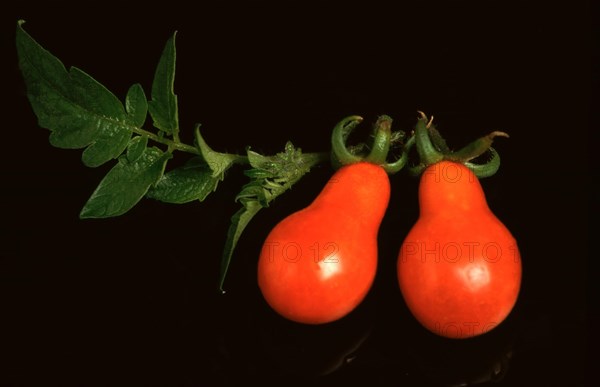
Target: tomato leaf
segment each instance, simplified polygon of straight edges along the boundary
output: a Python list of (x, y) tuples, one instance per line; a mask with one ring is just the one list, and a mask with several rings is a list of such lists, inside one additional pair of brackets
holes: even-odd
[(131, 162), (126, 155), (119, 157), (118, 162), (105, 176), (91, 196), (80, 213), (80, 218), (103, 218), (121, 215), (133, 207), (146, 193), (151, 185), (155, 184), (163, 174), (166, 163), (171, 157), (171, 153), (164, 153), (156, 147), (146, 148), (136, 160)]
[(156, 185), (149, 190), (147, 197), (165, 202), (178, 204), (185, 203), (195, 200), (203, 201), (208, 195), (216, 190), (219, 182), (223, 180), (226, 172), (230, 168), (237, 162), (243, 158), (239, 155), (216, 152), (206, 143), (199, 130), (200, 126), (198, 124), (195, 129), (195, 144), (200, 153), (201, 157), (195, 157), (191, 159), (183, 166), (168, 172), (162, 177)]
[(253, 218), (263, 207), (259, 202), (250, 200), (244, 203), (243, 207), (234, 214), (231, 219), (231, 223), (227, 233), (223, 256), (221, 263), (219, 283), (219, 290), (223, 293), (225, 293), (223, 286), (226, 274), (227, 273), (233, 252), (244, 230)]
[(16, 33), (16, 41), (19, 63), (27, 89), (27, 95), (41, 127), (51, 130), (50, 142), (54, 147), (73, 149), (85, 148), (81, 159), (86, 166), (95, 167), (119, 156), (125, 149), (132, 135), (133, 125), (129, 122), (123, 105), (111, 92), (80, 69), (72, 66), (68, 72), (60, 61), (37, 43), (22, 27), (23, 21), (19, 21)]
[(201, 158), (193, 158), (183, 166), (172, 170), (164, 174), (155, 186), (150, 188), (146, 197), (169, 203), (180, 204), (196, 200), (203, 201), (210, 193), (215, 191), (219, 182), (221, 179), (213, 176), (213, 172)]
[(133, 125), (140, 128), (144, 125), (146, 118), (148, 110), (148, 103), (145, 94), (141, 85), (139, 84), (134, 84), (129, 89), (126, 97), (125, 106), (128, 117), (128, 121)]
[(176, 60), (175, 40), (176, 32), (167, 42), (156, 69), (152, 86), (151, 97), (148, 106), (150, 114), (153, 120), (153, 126), (170, 135), (177, 136), (179, 131), (177, 97), (174, 93), (175, 64)]
[(244, 185), (236, 198), (243, 206), (231, 219), (231, 223), (228, 231), (221, 263), (221, 268), (219, 280), (219, 288), (223, 293), (223, 285), (234, 250), (244, 230), (253, 218), (261, 209), (269, 206), (270, 202), (288, 190), (296, 183), (315, 165), (322, 161), (328, 155), (315, 153), (303, 154), (301, 149), (295, 147), (289, 141), (285, 146), (284, 151), (273, 156), (264, 156), (249, 149), (247, 153), (248, 160), (252, 168), (244, 173), (252, 179), (248, 184)]
[(138, 160), (145, 150), (147, 146), (148, 140), (148, 136), (137, 136), (132, 138), (128, 146), (126, 155), (129, 162), (133, 163)]

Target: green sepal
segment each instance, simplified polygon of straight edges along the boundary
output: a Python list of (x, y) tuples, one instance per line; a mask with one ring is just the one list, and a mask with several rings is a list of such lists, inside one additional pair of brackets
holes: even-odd
[(468, 162), (463, 163), (479, 178), (489, 177), (495, 174), (498, 170), (500, 166), (500, 156), (494, 148), (490, 147), (488, 150), (490, 153), (490, 159), (486, 163), (482, 164), (476, 164)]
[[(419, 163), (408, 168), (409, 172), (413, 175), (420, 175), (427, 167), (443, 160), (455, 162), (463, 164), (473, 171), (476, 176), (480, 178), (491, 176), (496, 173), (500, 165), (500, 158), (498, 154), (491, 146), (494, 138), (499, 136), (508, 137), (508, 134), (500, 131), (494, 131), (472, 142), (455, 152), (451, 151), (440, 134), (430, 121), (424, 113), (420, 112), (420, 117), (415, 128), (414, 138), (419, 156)], [(471, 160), (475, 159), (487, 152), (490, 152), (491, 156), (490, 160), (483, 164), (472, 163)]]
[(429, 129), (430, 123), (425, 115), (422, 113), (415, 127), (415, 143), (420, 162), (426, 165), (431, 165), (443, 160), (444, 154), (439, 150), (435, 146), (431, 139)]
[(447, 144), (445, 140), (437, 129), (433, 123), (430, 123), (428, 128), (428, 133), (432, 143), (438, 151), (444, 154), (450, 153), (451, 151)]
[(331, 158), (334, 169), (338, 169), (343, 166), (361, 162), (367, 162), (380, 166), (388, 173), (392, 174), (397, 172), (403, 168), (407, 160), (407, 148), (403, 146), (403, 153), (399, 158), (394, 161), (389, 162), (390, 149), (400, 144), (404, 141), (406, 134), (402, 131), (391, 132), (392, 118), (386, 115), (382, 115), (378, 117), (373, 129), (372, 140), (369, 144), (361, 143), (355, 146), (348, 146), (346, 142), (351, 132), (363, 119), (359, 116), (350, 116), (343, 119), (335, 126), (332, 132), (331, 142), (332, 146)]
[(506, 137), (510, 137), (506, 133), (498, 131), (494, 131), (472, 142), (459, 150), (455, 152), (450, 153), (445, 156), (445, 159), (462, 163), (465, 163), (469, 161), (478, 157), (486, 152), (491, 149), (491, 147), (494, 138), (499, 136)]
[(363, 118), (355, 115), (353, 116), (349, 116), (343, 119), (336, 124), (332, 132), (331, 142), (332, 146), (331, 153), (331, 158), (333, 169), (339, 169), (340, 167), (362, 161), (362, 158), (353, 152), (357, 149), (362, 148), (365, 146), (363, 144), (358, 148), (349, 148), (346, 143), (349, 136), (356, 126), (362, 122)]

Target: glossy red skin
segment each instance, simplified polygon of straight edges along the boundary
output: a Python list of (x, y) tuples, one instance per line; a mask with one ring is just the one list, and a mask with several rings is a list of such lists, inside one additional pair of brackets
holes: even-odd
[(278, 313), (289, 320), (307, 324), (323, 324), (342, 318), (354, 309), (366, 296), (374, 279), (377, 266), (377, 233), (389, 201), (390, 187), (388, 176), (381, 167), (364, 162), (343, 166), (335, 173), (315, 200), (307, 207), (289, 216), (276, 225), (267, 237), (262, 249), (258, 264), (258, 284), (267, 303)]
[(397, 269), (400, 288), (408, 307), (419, 322), (427, 329), (441, 336), (452, 338), (469, 338), (485, 333), (501, 323), (508, 315), (516, 302), (520, 287), (522, 270), (520, 256), (516, 241), (509, 231), (488, 207), (483, 190), (478, 180), (468, 168), (461, 164), (444, 161), (428, 167), (421, 177), (419, 191), (420, 217), (406, 237), (399, 254)]

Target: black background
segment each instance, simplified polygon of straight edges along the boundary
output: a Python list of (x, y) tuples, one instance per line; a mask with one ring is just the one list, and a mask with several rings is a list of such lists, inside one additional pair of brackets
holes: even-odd
[[(104, 2), (54, 2), (35, 5), (24, 2), (2, 12), (2, 54), (6, 84), (3, 103), (0, 250), (0, 384), (126, 385), (226, 385), (250, 382), (337, 385), (359, 382), (375, 385), (454, 385), (484, 381), (500, 369), (499, 385), (585, 385), (588, 335), (586, 317), (595, 313), (586, 307), (589, 192), (588, 153), (592, 82), (592, 11), (586, 2), (455, 1), (386, 5), (370, 1), (360, 5), (290, 1), (276, 4), (260, 1), (154, 5)], [(25, 30), (64, 63), (82, 68), (122, 99), (130, 85), (139, 81), (149, 95), (154, 69), (167, 38), (178, 29), (176, 82), (183, 139), (191, 143), (192, 126), (200, 121), (206, 141), (216, 150), (243, 152), (246, 146), (270, 154), (280, 151), (288, 139), (307, 151), (328, 151), (330, 130), (340, 118), (358, 113), (370, 124), (381, 114), (393, 116), (395, 129), (411, 130), (420, 109), (433, 116), (451, 146), (457, 147), (492, 130), (506, 130), (512, 138), (496, 140), (503, 164), (497, 175), (482, 181), (491, 208), (518, 239), (523, 261), (523, 283), (519, 301), (506, 323), (482, 338), (458, 342), (434, 337), (415, 323), (402, 300), (395, 281), (395, 258), (403, 238), (418, 216), (417, 180), (402, 173), (391, 178), (393, 195), (379, 237), (380, 253), (378, 277), (366, 301), (347, 318), (324, 327), (300, 326), (284, 321), (269, 310), (256, 287), (255, 267), (262, 240), (278, 220), (311, 202), (333, 171), (327, 166), (319, 167), (255, 218), (238, 244), (223, 297), (215, 293), (217, 269), (230, 216), (238, 209), (232, 198), (246, 180), (239, 169), (231, 171), (219, 190), (203, 203), (176, 206), (145, 200), (125, 216), (104, 220), (78, 220), (78, 212), (110, 166), (88, 169), (80, 163), (80, 152), (51, 148), (28, 103), (14, 48), (14, 32), (18, 18), (26, 19)]]

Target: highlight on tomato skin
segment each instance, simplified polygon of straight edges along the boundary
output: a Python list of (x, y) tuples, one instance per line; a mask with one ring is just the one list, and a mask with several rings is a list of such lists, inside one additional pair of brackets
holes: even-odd
[(377, 233), (389, 201), (390, 187), (387, 173), (378, 166), (366, 162), (344, 166), (335, 173), (315, 200), (307, 207), (285, 218), (273, 228), (263, 244), (258, 265), (258, 284), (265, 299), (272, 309), (287, 319), (304, 324), (322, 324), (335, 321), (345, 316), (356, 308), (366, 296), (372, 285), (377, 270)]
[(522, 271), (519, 251), (516, 241), (510, 232), (488, 207), (483, 190), (476, 176), (463, 164), (446, 161), (441, 161), (427, 168), (421, 177), (419, 188), (420, 217), (406, 237), (400, 250), (397, 267), (399, 286), (408, 307), (417, 320), (428, 330), (440, 336), (451, 338), (470, 338), (486, 333), (504, 321), (516, 303), (520, 287)]

